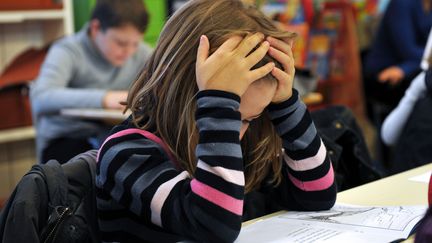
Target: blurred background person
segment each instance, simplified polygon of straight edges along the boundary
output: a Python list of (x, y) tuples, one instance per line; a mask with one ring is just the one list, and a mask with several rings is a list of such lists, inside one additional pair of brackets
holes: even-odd
[(38, 160), (43, 163), (52, 158), (64, 163), (77, 154), (99, 146), (99, 142), (110, 129), (103, 122), (87, 121), (63, 116), (58, 113), (64, 108), (89, 108), (122, 109), (121, 101), (125, 101), (127, 97), (127, 90), (132, 81), (136, 79), (139, 72), (143, 67), (151, 52), (151, 48), (142, 43), (143, 35), (148, 23), (148, 14), (142, 0), (99, 0), (93, 10), (90, 21), (76, 34), (59, 40), (53, 44), (43, 64), (39, 75), (32, 87), (30, 95), (32, 104), (33, 115), (37, 133), (36, 143)]
[[(365, 94), (367, 113), (369, 118), (377, 131), (381, 130), (382, 123), (386, 116), (395, 108), (413, 79), (421, 72), (420, 64), (432, 24), (432, 0), (392, 0), (389, 1), (374, 38), (369, 51), (365, 55), (363, 65), (364, 90)], [(391, 151), (378, 137), (376, 144), (376, 149), (377, 159), (387, 164), (390, 159)]]

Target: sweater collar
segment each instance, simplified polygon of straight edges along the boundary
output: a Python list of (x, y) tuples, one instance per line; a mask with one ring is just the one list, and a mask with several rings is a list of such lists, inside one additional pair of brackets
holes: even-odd
[(88, 23), (86, 23), (78, 33), (79, 37), (83, 42), (86, 53), (87, 53), (94, 58), (95, 58), (95, 62), (102, 64), (105, 66), (114, 67), (103, 55), (100, 51), (99, 49), (93, 41), (90, 36), (90, 28)]

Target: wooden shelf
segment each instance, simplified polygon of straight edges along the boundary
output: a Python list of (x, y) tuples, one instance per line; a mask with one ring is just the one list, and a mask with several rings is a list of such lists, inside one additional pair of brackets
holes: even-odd
[(12, 129), (0, 130), (0, 144), (14, 142), (32, 139), (36, 138), (35, 137), (35, 130), (33, 126), (27, 126), (29, 127), (14, 128)]
[(36, 20), (51, 20), (55, 19), (55, 20), (64, 18), (65, 14), (64, 10), (31, 10), (27, 11), (0, 11), (0, 23), (20, 23), (25, 21)]

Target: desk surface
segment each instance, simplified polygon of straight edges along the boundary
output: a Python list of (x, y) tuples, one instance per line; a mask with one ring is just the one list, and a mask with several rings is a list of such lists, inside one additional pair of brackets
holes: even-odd
[[(396, 205), (427, 205), (427, 195), (428, 185), (427, 183), (411, 181), (410, 178), (421, 175), (432, 170), (432, 163), (399, 174), (388, 177), (357, 187), (341, 192), (337, 193), (337, 203), (345, 203), (357, 205), (387, 206)], [(258, 221), (258, 220), (268, 218), (279, 214), (282, 212), (278, 212), (248, 221), (243, 223), (243, 226), (246, 226)], [(414, 242), (414, 236), (412, 236), (403, 242), (410, 243)]]
[(80, 118), (87, 119), (105, 119), (120, 120), (122, 121), (128, 117), (130, 113), (126, 113), (124, 114), (122, 110), (106, 109), (100, 109), (80, 108), (71, 108), (67, 109), (61, 109), (60, 114), (64, 116)]
[[(432, 163), (411, 170), (388, 177), (347, 190), (337, 193), (337, 203), (344, 203), (356, 205), (373, 206), (411, 205), (427, 205), (427, 196), (428, 184), (420, 182), (410, 181), (409, 178), (420, 175), (432, 170)], [(274, 216), (280, 214), (280, 212), (276, 212), (256, 219), (253, 219), (243, 223), (243, 227), (255, 222), (258, 220)]]
[(432, 170), (432, 163), (398, 174), (357, 187), (338, 193), (337, 198), (337, 202), (361, 205), (418, 205), (420, 204), (427, 205), (427, 196), (428, 184), (426, 183), (411, 181), (408, 179), (422, 174)]

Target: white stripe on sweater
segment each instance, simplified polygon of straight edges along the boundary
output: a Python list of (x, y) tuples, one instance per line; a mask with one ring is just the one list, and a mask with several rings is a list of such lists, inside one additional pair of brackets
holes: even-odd
[(243, 171), (233, 170), (218, 166), (213, 167), (207, 164), (201, 160), (199, 160), (198, 163), (197, 167), (213, 174), (222, 178), (226, 181), (240, 186), (244, 186), (245, 184), (245, 180)]
[(173, 187), (180, 181), (190, 177), (187, 171), (183, 171), (183, 172), (179, 174), (175, 177), (171, 179), (160, 185), (156, 192), (153, 196), (150, 207), (151, 207), (151, 221), (155, 224), (161, 227), (162, 227), (161, 211), (164, 204)]

